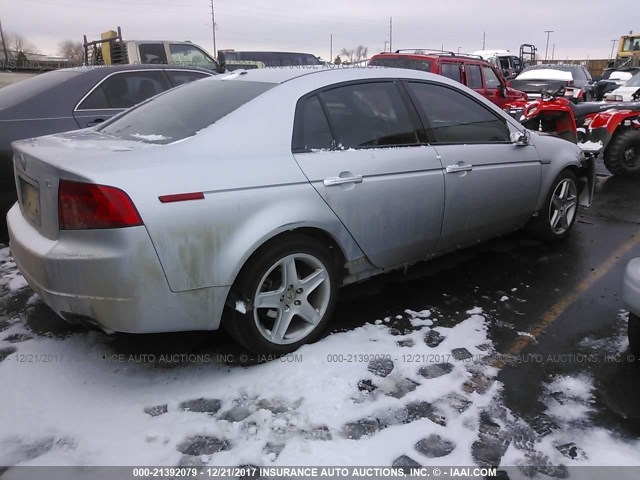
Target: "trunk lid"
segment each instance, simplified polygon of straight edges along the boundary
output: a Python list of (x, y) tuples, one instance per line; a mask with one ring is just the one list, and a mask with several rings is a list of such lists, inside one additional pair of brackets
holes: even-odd
[[(13, 165), (19, 205), (23, 216), (45, 237), (54, 240), (59, 236), (58, 215), (58, 186), (61, 179), (93, 183), (89, 173), (78, 173), (114, 169), (114, 159), (121, 161), (115, 153), (120, 152), (121, 154), (144, 148), (154, 148), (153, 144), (138, 141), (117, 139), (91, 130), (73, 132), (19, 141), (12, 144), (14, 150)], [(88, 162), (92, 163), (92, 169), (86, 169)]]

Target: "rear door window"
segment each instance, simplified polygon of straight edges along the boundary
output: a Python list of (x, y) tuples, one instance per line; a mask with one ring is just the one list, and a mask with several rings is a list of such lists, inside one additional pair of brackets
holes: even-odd
[(444, 62), (441, 65), (441, 74), (446, 77), (458, 82), (462, 82), (461, 71), (461, 65), (456, 63)]
[(483, 87), (482, 81), (481, 70), (479, 65), (471, 65), (467, 64), (465, 67), (466, 73), (467, 87), (474, 89), (482, 89)]
[(492, 143), (509, 141), (509, 131), (505, 121), (487, 108), (455, 89), (439, 85), (415, 82), (409, 82), (409, 88), (415, 97), (422, 112), (431, 126), (437, 143), (459, 144), (474, 143)]
[(331, 149), (335, 147), (335, 141), (328, 122), (317, 94), (304, 100), (300, 113), (296, 116), (296, 124), (294, 128), (294, 138), (298, 139), (294, 143), (294, 150), (301, 151), (318, 150)]
[(482, 69), (484, 76), (486, 88), (496, 89), (500, 87), (500, 81), (493, 69), (487, 66), (483, 66)]
[(418, 143), (415, 129), (406, 106), (396, 85), (392, 82), (377, 82), (358, 84), (335, 88), (322, 93), (322, 98), (325, 103), (332, 128), (335, 133), (339, 148), (362, 148), (380, 146), (409, 145)]
[(169, 83), (162, 70), (153, 70), (151, 71), (128, 71), (118, 72), (107, 77), (80, 103), (77, 110), (91, 110), (124, 109), (129, 108), (143, 101), (172, 87)]
[(141, 63), (146, 64), (164, 64), (168, 63), (164, 43), (145, 43), (138, 46), (140, 55), (140, 59)]

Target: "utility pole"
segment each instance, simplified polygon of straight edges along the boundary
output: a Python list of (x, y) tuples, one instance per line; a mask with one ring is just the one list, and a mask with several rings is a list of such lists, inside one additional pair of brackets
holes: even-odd
[(392, 52), (392, 38), (393, 32), (392, 21), (392, 17), (390, 17), (389, 28), (389, 52)]
[(214, 1), (212, 0), (210, 1), (211, 7), (212, 28), (213, 44), (213, 52), (214, 58), (217, 57), (216, 42), (216, 27), (214, 9)]
[(486, 46), (486, 32), (487, 31), (483, 32), (483, 44), (482, 49), (485, 50)]
[(387, 46), (389, 43), (389, 41), (385, 41), (384, 44), (384, 48), (383, 52), (386, 52), (387, 50)]
[(461, 47), (459, 45), (457, 48), (457, 53), (459, 56), (460, 52)]
[(610, 54), (610, 58), (612, 61), (614, 57), (613, 57), (615, 45), (617, 41), (617, 39), (613, 39), (612, 41), (611, 39), (612, 44), (611, 55)]
[(334, 35), (330, 34), (330, 53), (329, 62), (333, 62), (332, 47), (333, 49), (333, 36)]
[(552, 47), (552, 55), (551, 60), (554, 60), (555, 48), (555, 42)]
[(4, 54), (5, 58), (5, 62), (8, 64), (9, 63), (9, 59), (7, 47), (4, 37), (1, 21), (0, 22), (0, 38), (2, 42), (3, 46)]
[(554, 33), (554, 31), (548, 30), (544, 32), (547, 33), (547, 37), (545, 53), (545, 62), (547, 59), (548, 52), (548, 48), (550, 33)]

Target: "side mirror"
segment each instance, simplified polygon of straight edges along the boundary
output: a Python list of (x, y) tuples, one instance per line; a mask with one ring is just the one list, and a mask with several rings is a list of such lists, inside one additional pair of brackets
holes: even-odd
[(507, 98), (507, 87), (505, 84), (501, 83), (498, 89), (500, 93), (503, 98)]
[(510, 139), (513, 144), (517, 146), (524, 146), (529, 145), (529, 138), (527, 133), (526, 130), (522, 130), (524, 131), (512, 132), (510, 135)]
[(634, 93), (633, 92), (632, 97), (633, 101), (638, 101), (640, 98), (640, 89), (639, 89)]

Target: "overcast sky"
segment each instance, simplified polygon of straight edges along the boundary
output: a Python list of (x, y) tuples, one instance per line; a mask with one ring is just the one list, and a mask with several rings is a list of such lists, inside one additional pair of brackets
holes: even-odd
[[(256, 0), (214, 0), (217, 48), (307, 51), (328, 59), (333, 33), (333, 57), (343, 48), (352, 48), (360, 44), (367, 46), (370, 54), (382, 51), (389, 38), (389, 18), (393, 17), (393, 48), (434, 48), (465, 52), (481, 49), (486, 31), (486, 49), (507, 49), (517, 52), (521, 43), (535, 44), (544, 59), (547, 36), (544, 30), (551, 30), (547, 57), (559, 59), (574, 58), (609, 58), (613, 40), (635, 28), (640, 32), (640, 0), (616, 0), (612, 2), (597, 0), (538, 0), (523, 2), (519, 0), (322, 0), (310, 2), (299, 0), (273, 0), (269, 3)], [(210, 0), (0, 0), (0, 19), (4, 30), (21, 34), (43, 53), (57, 54), (60, 41), (69, 39), (81, 41), (84, 33), (91, 39), (98, 39), (100, 33), (121, 26), (125, 39), (189, 40), (212, 52), (213, 46)]]

